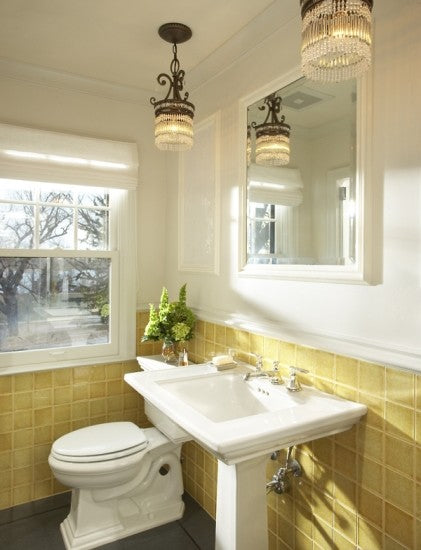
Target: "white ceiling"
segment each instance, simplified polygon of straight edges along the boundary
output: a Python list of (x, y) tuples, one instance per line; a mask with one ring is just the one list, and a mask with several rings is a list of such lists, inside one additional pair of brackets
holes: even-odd
[(196, 76), (188, 83), (194, 87), (200, 86), (213, 72), (222, 70), (290, 19), (299, 15), (299, 0), (37, 0), (0, 0), (0, 73), (12, 66), (28, 73), (36, 70), (96, 80), (115, 85), (150, 91), (157, 90), (156, 77), (159, 72), (168, 72), (172, 56), (171, 45), (158, 37), (157, 30), (161, 24), (172, 21), (181, 22), (190, 26), (193, 32), (192, 40), (178, 47), (179, 59), (189, 78), (189, 72)]

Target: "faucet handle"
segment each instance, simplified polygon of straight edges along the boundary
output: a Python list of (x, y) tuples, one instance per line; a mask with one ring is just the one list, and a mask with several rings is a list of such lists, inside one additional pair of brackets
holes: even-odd
[(280, 361), (277, 360), (273, 361), (272, 366), (274, 371), (278, 371), (279, 369), (279, 362)]
[(289, 373), (290, 375), (295, 374), (298, 372), (305, 373), (305, 374), (309, 373), (309, 370), (302, 368), (294, 366), (290, 366), (289, 368), (290, 372)]
[(249, 354), (253, 356), (256, 358), (256, 368), (258, 371), (262, 370), (263, 366), (263, 357), (261, 354), (257, 354), (252, 352)]
[(297, 378), (297, 372), (308, 373), (309, 371), (305, 369), (298, 367), (290, 366), (289, 369), (289, 378), (287, 382), (286, 387), (289, 391), (296, 392), (301, 390), (302, 388), (300, 383)]

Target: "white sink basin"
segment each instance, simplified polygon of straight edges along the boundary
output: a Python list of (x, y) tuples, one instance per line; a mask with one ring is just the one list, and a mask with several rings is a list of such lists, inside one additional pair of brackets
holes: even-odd
[(124, 379), (163, 415), (166, 421), (157, 426), (172, 439), (172, 431), (165, 426), (175, 424), (226, 463), (231, 464), (269, 453), (277, 449), (286, 447), (349, 429), (354, 424), (366, 413), (366, 406), (339, 398), (306, 386), (299, 393), (290, 393), (284, 385), (271, 385), (269, 378), (255, 378), (245, 382), (242, 374), (248, 370), (244, 367), (218, 372), (212, 365), (206, 364), (153, 372), (142, 372), (126, 374)]

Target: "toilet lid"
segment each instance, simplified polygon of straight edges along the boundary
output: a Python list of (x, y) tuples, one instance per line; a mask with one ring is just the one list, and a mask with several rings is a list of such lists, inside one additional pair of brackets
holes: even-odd
[(54, 442), (52, 447), (52, 451), (55, 456), (68, 460), (80, 461), (80, 459), (100, 459), (104, 460), (125, 456), (141, 450), (146, 447), (148, 443), (144, 431), (131, 422), (111, 422), (82, 428), (69, 433), (61, 437)]

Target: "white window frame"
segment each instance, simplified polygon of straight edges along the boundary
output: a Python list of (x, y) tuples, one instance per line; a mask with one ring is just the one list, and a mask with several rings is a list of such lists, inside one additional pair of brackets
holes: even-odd
[[(109, 335), (109, 343), (72, 347), (59, 347), (55, 348), (7, 352), (0, 352), (0, 375), (56, 368), (132, 360), (136, 355), (136, 266), (136, 198), (137, 176), (137, 149), (134, 155), (135, 144), (116, 143), (117, 158), (119, 162), (123, 153), (127, 152), (125, 159), (128, 167), (123, 177), (106, 170), (104, 174), (100, 171), (93, 176), (91, 170), (85, 186), (83, 171), (79, 169), (72, 175), (72, 166), (68, 171), (64, 171), (71, 181), (60, 181), (60, 175), (52, 165), (50, 171), (44, 164), (42, 171), (49, 176), (40, 180), (36, 166), (34, 172), (38, 177), (31, 179), (40, 182), (70, 183), (88, 189), (92, 186), (107, 188), (110, 194), (109, 250), (89, 250), (41, 249), (0, 249), (0, 256), (7, 257), (98, 257), (111, 259), (110, 286), (110, 300), (111, 308)], [(31, 173), (31, 168), (25, 158), (14, 160), (14, 166), (2, 151), (2, 138), (8, 125), (0, 125), (0, 171), (2, 167), (2, 160), (6, 159), (9, 178), (23, 180), (22, 176)], [(84, 146), (86, 157), (86, 147), (87, 139), (95, 146), (94, 159), (98, 157), (102, 142), (105, 142), (106, 159), (113, 161), (111, 142), (82, 137), (79, 142)], [(51, 138), (53, 144), (56, 136), (66, 139), (66, 135), (49, 132), (33, 131), (39, 133), (47, 140)], [(66, 156), (70, 158), (78, 157), (73, 152), (66, 147)], [(60, 162), (59, 173), (63, 172), (64, 167)], [(32, 129), (21, 129), (27, 134)], [(71, 136), (72, 140), (77, 142), (77, 136)], [(29, 151), (26, 143), (22, 150)], [(17, 127), (11, 127), (16, 135)]]

